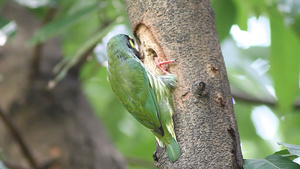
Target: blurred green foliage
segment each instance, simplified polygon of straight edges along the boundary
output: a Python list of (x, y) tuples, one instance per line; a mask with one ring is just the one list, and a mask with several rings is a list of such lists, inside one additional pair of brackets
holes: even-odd
[[(215, 12), (217, 28), (219, 34), (226, 65), (231, 86), (233, 90), (247, 97), (241, 99), (240, 96), (233, 93), (235, 111), (241, 138), (243, 154), (244, 158), (263, 158), (282, 148), (275, 143), (283, 141), (288, 143), (299, 144), (300, 140), (299, 131), (300, 127), (299, 102), (300, 95), (299, 84), (300, 66), (299, 45), (300, 39), (299, 35), (300, 31), (299, 26), (300, 22), (299, 18), (300, 14), (299, 10), (300, 6), (300, 1), (272, 0), (274, 1), (254, 0), (239, 1), (237, 0), (226, 0), (226, 2), (219, 2), (222, 0), (211, 0)], [(262, 17), (268, 19), (268, 26), (270, 30), (270, 45), (258, 46), (239, 47), (236, 41), (228, 31), (225, 36), (223, 28), (227, 29), (233, 25), (231, 23), (238, 25), (240, 29), (245, 31), (249, 30), (249, 18), (258, 19)], [(257, 131), (263, 129), (255, 126), (253, 114), (253, 110), (262, 105), (266, 105), (279, 121), (279, 125), (272, 124), (268, 126), (265, 125), (266, 131), (276, 130), (274, 136), (270, 138), (265, 138), (259, 135)], [(232, 7), (218, 5), (228, 2)], [(254, 66), (258, 62), (263, 63), (259, 66)], [(232, 13), (232, 18), (227, 18), (230, 14), (227, 13)], [(264, 69), (263, 74), (259, 69)], [(269, 124), (267, 120), (264, 122)], [(224, 25), (227, 23), (231, 25)]]
[[(300, 18), (299, 12), (300, 6), (299, 1), (278, 0), (211, 0), (215, 15), (218, 32), (232, 90), (242, 95), (233, 95), (236, 115), (241, 139), (244, 158), (263, 158), (282, 148), (276, 142), (285, 142), (299, 145), (300, 139), (299, 132), (300, 128), (299, 83), (300, 61)], [(131, 117), (121, 105), (112, 92), (107, 79), (107, 70), (103, 65), (106, 57), (105, 44), (110, 36), (114, 34), (123, 33), (131, 34), (125, 7), (121, 0), (53, 0), (44, 1), (28, 0), (24, 1), (16, 0), (14, 1), (26, 7), (42, 21), (48, 15), (50, 10), (56, 10), (54, 18), (39, 29), (28, 43), (32, 45), (44, 42), (53, 37), (60, 37), (64, 59), (56, 68), (56, 72), (60, 72), (57, 81), (64, 77), (70, 67), (74, 66), (83, 54), (96, 46), (94, 51), (83, 66), (80, 73), (80, 79), (84, 91), (101, 122), (106, 128), (114, 144), (128, 161), (130, 168), (155, 168), (152, 164), (152, 154), (155, 150), (155, 141), (151, 133)], [(251, 28), (249, 22), (249, 18), (266, 18), (269, 30), (270, 44), (264, 45), (252, 45), (241, 47), (231, 32), (234, 25), (244, 32)], [(271, 121), (264, 131), (274, 130), (275, 134), (271, 137), (265, 137), (258, 134), (262, 127), (253, 122), (258, 118), (253, 115), (254, 108), (260, 108), (264, 104), (277, 118), (279, 122), (278, 127)], [(10, 22), (0, 16), (0, 28), (2, 32), (4, 27)], [(12, 37), (10, 34), (6, 33), (8, 37)], [(1, 4), (6, 0), (1, 0)]]

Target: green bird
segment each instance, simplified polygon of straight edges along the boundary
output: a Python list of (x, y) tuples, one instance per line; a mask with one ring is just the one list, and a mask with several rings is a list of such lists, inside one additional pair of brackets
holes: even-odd
[(155, 62), (160, 69), (167, 75), (163, 76), (156, 76), (149, 71), (140, 60), (139, 52), (134, 47), (134, 40), (127, 35), (119, 34), (111, 38), (107, 43), (108, 65), (108, 78), (113, 91), (123, 105), (134, 118), (150, 130), (154, 134), (158, 144), (162, 147), (166, 146), (168, 152), (169, 160), (172, 162), (176, 161), (181, 155), (181, 151), (176, 139), (172, 116), (174, 112), (171, 90), (177, 85), (177, 77), (165, 71), (160, 65), (172, 62), (170, 61), (158, 63), (156, 58)]

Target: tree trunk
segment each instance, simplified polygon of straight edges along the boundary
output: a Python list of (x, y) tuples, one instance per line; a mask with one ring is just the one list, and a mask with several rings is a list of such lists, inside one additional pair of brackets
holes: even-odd
[[(97, 118), (93, 113), (81, 90), (78, 80), (78, 69), (74, 69), (57, 87), (50, 91), (46, 89), (48, 81), (53, 77), (52, 72), (53, 68), (61, 58), (60, 45), (59, 41), (55, 40), (48, 42), (41, 48), (39, 70), (33, 73), (32, 62), (33, 48), (25, 45), (27, 40), (32, 37), (34, 31), (39, 25), (36, 19), (24, 8), (19, 6), (14, 3), (7, 3), (2, 6), (1, 14), (8, 19), (15, 20), (18, 26), (18, 31), (16, 36), (3, 47), (0, 48), (0, 70), (2, 79), (0, 82), (0, 91), (1, 95), (0, 100), (1, 109), (5, 109), (9, 114), (4, 115), (10, 119), (9, 125), (5, 125), (0, 118), (0, 148), (2, 148), (4, 157), (7, 165), (8, 163), (12, 169), (14, 165), (35, 169), (39, 168), (64, 169), (89, 169), (126, 168), (125, 162), (119, 154), (113, 147)], [(7, 126), (12, 125), (16, 131), (12, 136), (12, 129), (8, 130)], [(24, 142), (21, 152), (20, 149), (20, 142)], [(16, 139), (18, 134), (20, 138)], [(37, 76), (29, 76), (33, 74)]]
[(132, 27), (133, 32), (137, 39), (146, 66), (153, 70), (154, 64), (153, 57), (158, 56), (160, 60), (165, 60), (176, 59), (176, 63), (169, 66), (169, 71), (177, 76), (178, 80), (178, 85), (174, 92), (174, 105), (175, 109), (174, 120), (175, 130), (182, 154), (178, 161), (174, 163), (169, 162), (166, 150), (157, 146), (157, 158), (156, 167), (162, 168), (243, 168), (243, 160), (241, 152), (239, 136), (238, 130), (233, 108), (232, 98), (230, 94), (230, 89), (225, 66), (221, 51), (215, 24), (214, 13), (211, 7), (209, 0), (191, 0), (187, 1), (173, 0), (158, 1), (152, 0), (124, 0), (127, 11)]

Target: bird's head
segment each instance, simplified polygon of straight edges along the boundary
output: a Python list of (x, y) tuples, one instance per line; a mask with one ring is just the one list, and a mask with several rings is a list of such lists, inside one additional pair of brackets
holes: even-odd
[(111, 54), (116, 55), (116, 53), (118, 57), (122, 57), (122, 59), (136, 57), (140, 60), (140, 56), (139, 52), (135, 49), (134, 40), (133, 38), (127, 35), (123, 34), (119, 34), (114, 36), (108, 41), (107, 46), (107, 51), (109, 56)]

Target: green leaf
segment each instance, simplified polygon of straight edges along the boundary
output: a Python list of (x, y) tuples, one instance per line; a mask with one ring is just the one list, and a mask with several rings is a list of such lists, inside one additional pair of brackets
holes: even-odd
[(299, 109), (295, 109), (297, 110), (292, 112), (292, 113), (285, 115), (283, 120), (281, 121), (280, 128), (281, 132), (284, 136), (285, 137), (281, 140), (284, 142), (292, 143), (294, 144), (298, 144), (300, 139), (300, 135), (299, 133), (300, 127), (300, 122), (299, 124), (300, 118), (300, 111)]
[(276, 155), (290, 155), (290, 152), (286, 149), (282, 150), (281, 150), (274, 153)]
[(296, 16), (298, 17), (293, 18), (294, 20), (293, 26), (292, 24), (293, 29), (297, 35), (299, 39), (300, 37), (300, 15)]
[(268, 4), (264, 1), (266, 0), (248, 0), (249, 4), (251, 7), (251, 13), (254, 13), (257, 18), (264, 12), (266, 8), (266, 4)]
[(101, 41), (104, 36), (118, 23), (114, 22), (113, 22), (105, 28), (99, 33), (84, 43), (76, 52), (73, 57), (67, 60), (63, 59), (61, 64), (60, 62), (55, 68), (55, 72), (56, 71), (60, 70), (58, 74), (55, 78), (55, 79), (50, 81), (48, 84), (48, 88), (51, 89), (56, 86), (57, 83), (66, 76), (70, 68), (77, 64), (83, 54), (88, 51), (92, 48), (96, 46), (97, 43)]
[(237, 0), (232, 1), (234, 2), (237, 9), (237, 12), (236, 17), (237, 15), (236, 23), (239, 27), (241, 30), (245, 30), (246, 32), (247, 28), (247, 23), (250, 12), (250, 8), (248, 2), (249, 1)]
[(244, 160), (244, 168), (247, 169), (285, 169), (300, 169), (300, 166), (290, 160), (279, 155), (270, 155), (263, 159), (248, 159)]
[(48, 39), (58, 34), (68, 30), (71, 26), (75, 24), (79, 21), (86, 18), (87, 17), (93, 12), (99, 9), (99, 5), (96, 3), (94, 4), (92, 4), (83, 8), (77, 12), (73, 13), (72, 15), (68, 15), (54, 21), (50, 23), (43, 27), (34, 34), (33, 38), (29, 40), (29, 44), (31, 45), (35, 45), (39, 43), (43, 42)]
[(280, 142), (277, 144), (285, 146), (290, 153), (294, 155), (300, 156), (300, 146), (298, 145), (296, 145), (285, 143)]
[(225, 0), (221, 0), (219, 1), (213, 1), (211, 2), (215, 13), (215, 17), (216, 21), (217, 29), (220, 41), (223, 41), (229, 33), (232, 25), (233, 25), (236, 19), (236, 8), (232, 0), (223, 1)]
[(273, 154), (277, 155), (281, 155), (281, 156), (286, 158), (292, 161), (297, 158), (299, 157), (297, 155), (293, 155), (286, 149), (284, 150), (278, 151)]
[(271, 67), (270, 69), (274, 84), (275, 91), (278, 102), (278, 109), (281, 114), (289, 112), (293, 107), (297, 93), (299, 89), (299, 82), (300, 60), (299, 54), (300, 52), (300, 42), (297, 36), (291, 27), (286, 26), (284, 23), (284, 19), (276, 9), (272, 9), (269, 13), (270, 15), (271, 37), (271, 56), (270, 63)]

